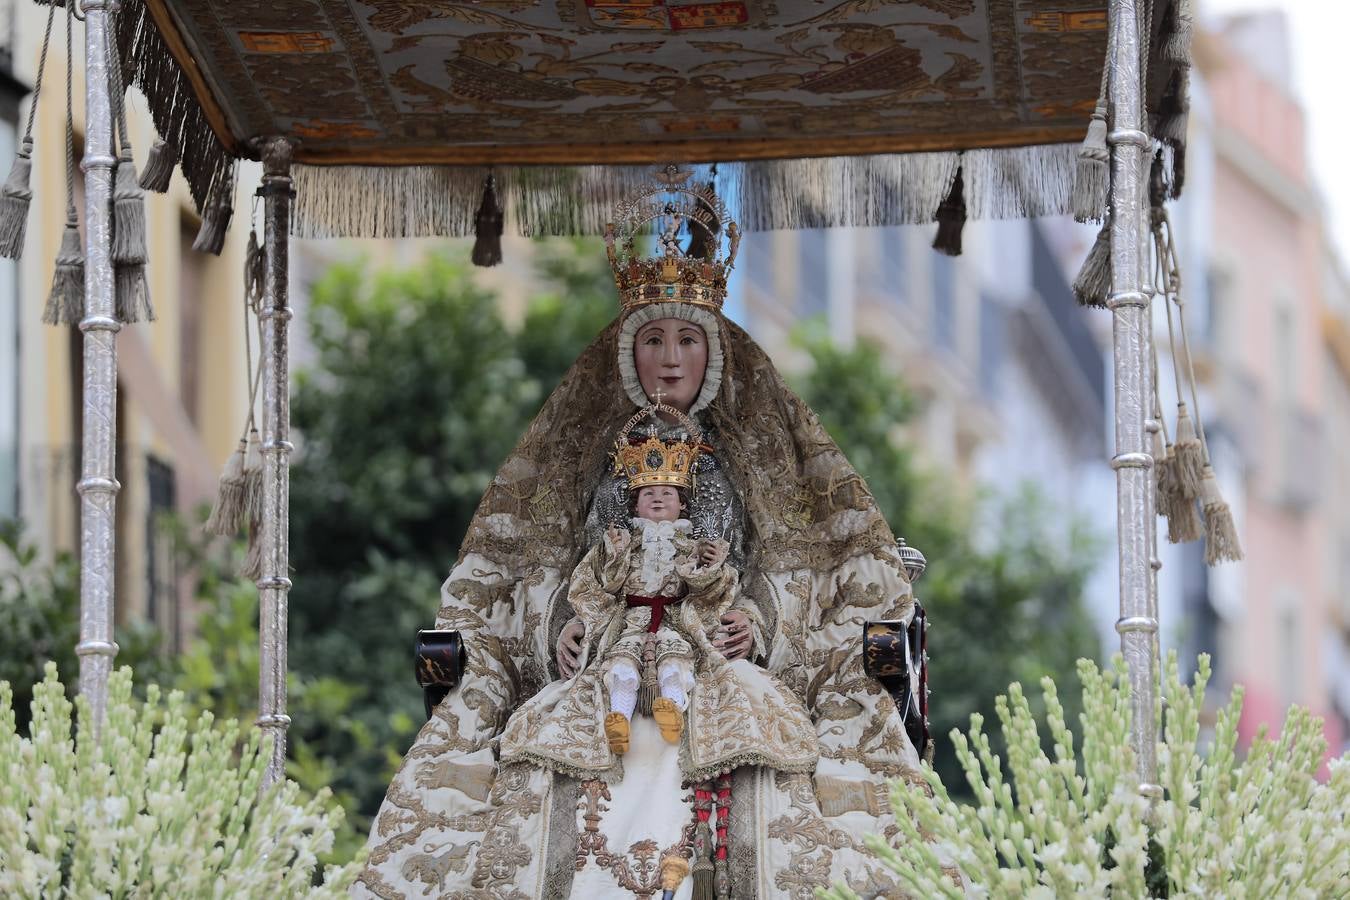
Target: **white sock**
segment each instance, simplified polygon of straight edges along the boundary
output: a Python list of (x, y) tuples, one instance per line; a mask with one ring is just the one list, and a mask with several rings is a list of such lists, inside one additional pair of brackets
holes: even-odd
[(606, 683), (610, 696), (610, 712), (618, 712), (631, 720), (637, 701), (639, 678), (636, 668), (625, 660), (615, 664), (606, 675)]
[(684, 711), (688, 705), (688, 696), (684, 684), (684, 673), (678, 663), (669, 662), (662, 665), (659, 672), (659, 686), (661, 696), (670, 699), (675, 703), (679, 710)]

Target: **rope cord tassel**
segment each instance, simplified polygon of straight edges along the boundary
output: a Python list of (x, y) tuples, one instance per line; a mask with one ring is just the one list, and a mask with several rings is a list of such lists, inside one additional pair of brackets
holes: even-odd
[(129, 136), (125, 108), (124, 72), (115, 40), (109, 40), (106, 48), (108, 68), (109, 92), (113, 106), (116, 145), (119, 149), (114, 176), (112, 239), (116, 316), (124, 323), (152, 321), (155, 317), (145, 270), (147, 259), (144, 193), (138, 184)]
[(161, 138), (156, 138), (148, 154), (146, 164), (140, 175), (139, 184), (144, 190), (164, 194), (169, 188), (174, 170), (179, 158), (178, 149)]
[(244, 522), (245, 500), (244, 460), (248, 441), (241, 439), (227, 461), (219, 480), (217, 497), (204, 528), (207, 533), (225, 536), (237, 534)]
[(1224, 561), (1241, 561), (1244, 557), (1231, 509), (1220, 493), (1219, 485), (1212, 466), (1207, 463), (1204, 468), (1202, 479), (1201, 502), (1204, 514), (1206, 563), (1212, 566)]
[(713, 792), (711, 782), (701, 782), (695, 789), (694, 807), (696, 824), (693, 846), (692, 883), (692, 900), (716, 900), (715, 896), (712, 833), (710, 826), (713, 804)]
[(227, 169), (222, 179), (213, 189), (203, 210), (201, 226), (193, 244), (193, 250), (219, 256), (222, 251), (233, 213), (233, 197), (235, 182), (233, 169)]
[(1110, 222), (1108, 218), (1100, 229), (1090, 251), (1072, 285), (1073, 292), (1080, 305), (1105, 309), (1110, 287)]
[(1161, 48), (1162, 58), (1175, 65), (1190, 67), (1194, 23), (1190, 0), (1173, 0), (1168, 16), (1168, 32)]
[[(1168, 436), (1166, 421), (1163, 415), (1158, 375), (1156, 343), (1152, 348), (1151, 363), (1153, 374), (1152, 414), (1159, 427), (1153, 434), (1153, 447), (1157, 512), (1166, 518), (1168, 527), (1167, 536), (1170, 543), (1183, 543), (1198, 539), (1202, 533), (1195, 500), (1184, 496), (1179, 488), (1175, 447)], [(1156, 271), (1154, 284), (1163, 284), (1161, 278)]]
[[(1155, 244), (1163, 261), (1167, 300), (1169, 336), (1172, 340), (1178, 396), (1177, 480), (1194, 479), (1193, 490), (1188, 497), (1187, 510), (1194, 517), (1197, 502), (1204, 514), (1203, 533), (1196, 523), (1185, 521), (1180, 526), (1204, 534), (1206, 562), (1211, 566), (1223, 561), (1239, 561), (1244, 556), (1230, 507), (1222, 497), (1214, 471), (1199, 406), (1199, 395), (1185, 318), (1185, 306), (1181, 293), (1180, 262), (1169, 217), (1161, 204), (1156, 204), (1154, 214)], [(1176, 329), (1181, 334), (1181, 349), (1185, 363), (1185, 378), (1195, 416), (1192, 425), (1182, 394), (1182, 380), (1173, 330), (1172, 305), (1176, 306)], [(1183, 435), (1183, 428), (1190, 428), (1195, 436)], [(1188, 446), (1183, 459), (1183, 436)]]
[[(265, 268), (265, 255), (259, 247), (255, 229), (250, 234), (244, 269), (245, 291), (242, 311), (248, 385), (249, 407), (237, 446), (227, 461), (219, 480), (217, 496), (211, 513), (204, 527), (207, 533), (225, 536), (235, 535), (250, 521), (260, 515), (261, 464), (253, 413), (261, 377), (261, 357), (255, 367), (252, 350), (252, 326), (249, 316), (258, 312), (263, 289), (262, 274)], [(250, 485), (250, 475), (256, 480)]]
[(7, 178), (0, 190), (0, 257), (17, 259), (21, 257), (26, 236), (27, 219), (32, 197), (30, 185), (32, 163), (31, 158), (33, 143), (31, 136), (25, 136), (17, 157)]
[(211, 189), (233, 164), (232, 158), (220, 142), (195, 95), (189, 78), (180, 67), (155, 25), (144, 0), (125, 0), (115, 24), (118, 45), (129, 49), (125, 63), (125, 82), (140, 86), (155, 130), (169, 146), (178, 150), (180, 167), (196, 207), (200, 211), (204, 211)]
[(731, 890), (729, 867), (729, 837), (731, 794), (731, 777), (729, 773), (723, 773), (718, 776), (716, 791), (716, 827), (715, 832), (716, 842), (714, 868), (714, 890), (718, 900), (730, 900)]
[(493, 174), (490, 170), (484, 182), (484, 191), (475, 218), (475, 242), (470, 256), (473, 264), (480, 267), (492, 267), (500, 264), (503, 259), (501, 241), (504, 229), (504, 214), (496, 193), (496, 182)]
[(962, 252), (962, 234), (967, 215), (967, 209), (964, 192), (963, 168), (958, 166), (949, 191), (937, 209), (936, 216), (938, 227), (932, 246), (934, 250), (949, 256), (959, 256)]
[(42, 319), (44, 323), (52, 325), (77, 325), (83, 317), (85, 278), (85, 260), (82, 241), (74, 209), (69, 209), (56, 259), (52, 283)]
[(651, 716), (654, 702), (660, 692), (657, 675), (655, 640), (654, 634), (648, 634), (643, 645), (642, 669), (637, 698), (636, 712), (643, 715)]
[(21, 257), (26, 237), (27, 220), (32, 198), (31, 181), (33, 139), (32, 134), (36, 111), (41, 93), (55, 13), (55, 3), (48, 12), (37, 74), (23, 138), (13, 166), (0, 191), (0, 257), (16, 259)]
[(1106, 143), (1107, 132), (1105, 107), (1099, 103), (1090, 119), (1088, 129), (1076, 162), (1072, 206), (1075, 220), (1081, 222), (1101, 222), (1105, 217), (1110, 184), (1109, 150)]
[(68, 4), (66, 20), (66, 132), (65, 136), (66, 192), (66, 220), (56, 260), (52, 283), (43, 317), (44, 323), (74, 325), (83, 318), (85, 285), (85, 259), (74, 196), (74, 139), (72, 86), (73, 82), (73, 4)]
[(1105, 219), (1108, 203), (1110, 183), (1110, 153), (1107, 144), (1107, 119), (1110, 62), (1114, 57), (1114, 31), (1108, 40), (1107, 56), (1103, 66), (1097, 102), (1089, 122), (1087, 131), (1077, 157), (1072, 198), (1072, 213), (1077, 222), (1099, 222)]

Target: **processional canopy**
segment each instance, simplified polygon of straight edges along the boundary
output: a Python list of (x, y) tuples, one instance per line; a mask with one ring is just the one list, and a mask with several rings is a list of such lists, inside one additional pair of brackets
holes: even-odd
[[(493, 168), (510, 220), (523, 233), (601, 233), (613, 202), (648, 177), (652, 163), (719, 163), (720, 189), (745, 229), (930, 221), (961, 170), (965, 203), (971, 217), (1067, 212), (1077, 149), (1102, 93), (1107, 17), (1104, 2), (1015, 0), (739, 0), (703, 4), (666, 0), (127, 0), (121, 30), (160, 131), (201, 141), (184, 152), (183, 166), (200, 205), (236, 157), (256, 157), (258, 137), (281, 136), (295, 140), (299, 235), (470, 234), (488, 166)], [(1159, 2), (1145, 30), (1160, 47), (1177, 10)], [(1165, 67), (1149, 86), (1160, 107), (1168, 87)]]

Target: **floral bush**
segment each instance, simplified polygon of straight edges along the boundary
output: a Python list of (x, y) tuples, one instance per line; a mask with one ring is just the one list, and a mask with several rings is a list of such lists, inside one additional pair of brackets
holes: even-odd
[[(47, 665), (45, 681), (35, 686), (27, 737), (18, 732), (11, 685), (0, 681), (0, 895), (7, 898), (164, 896), (169, 897), (333, 897), (342, 896), (359, 871), (355, 862), (318, 873), (318, 857), (329, 849), (344, 813), (324, 790), (305, 801), (292, 781), (259, 790), (270, 751), (255, 729), (241, 729), (234, 720), (218, 724), (205, 712), (190, 724), (183, 694), (174, 691), (162, 704), (159, 688), (149, 684), (144, 702), (133, 701), (131, 669), (124, 668), (111, 675), (106, 718), (99, 739), (93, 736), (86, 699), (68, 700), (53, 663)], [(73, 728), (72, 711), (78, 711), (78, 728)]]
[[(1291, 708), (1277, 739), (1260, 732), (1242, 758), (1237, 751), (1237, 728), (1243, 698), (1240, 686), (1218, 714), (1212, 745), (1203, 753), (1199, 745), (1200, 715), (1210, 671), (1208, 657), (1201, 656), (1193, 686), (1183, 686), (1172, 654), (1163, 677), (1164, 713), (1157, 768), (1165, 796), (1152, 805), (1138, 793), (1134, 758), (1129, 746), (1130, 714), (1129, 685), (1120, 659), (1105, 672), (1086, 659), (1078, 663), (1083, 695), (1081, 742), (1077, 751), (1052, 679), (1041, 681), (1052, 754), (1043, 751), (1040, 729), (1020, 686), (1013, 683), (996, 707), (1008, 748), (1006, 762), (993, 754), (980, 717), (974, 715), (968, 737), (953, 729), (952, 738), (977, 803), (969, 806), (955, 803), (927, 765), (924, 774), (933, 795), (895, 783), (890, 796), (900, 830), (892, 841), (870, 835), (868, 845), (914, 896), (1017, 898), (1088, 897), (1348, 897), (1350, 888), (1350, 755), (1331, 760), (1325, 783), (1315, 777), (1326, 751), (1321, 721), (1299, 707)], [(841, 885), (820, 894), (835, 900), (857, 896)], [(959, 886), (943, 869), (944, 862), (958, 865), (965, 885)]]

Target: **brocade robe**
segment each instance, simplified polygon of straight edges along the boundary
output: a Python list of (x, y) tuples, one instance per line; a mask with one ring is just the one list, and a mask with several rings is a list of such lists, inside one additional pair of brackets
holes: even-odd
[(589, 551), (570, 579), (568, 600), (586, 627), (584, 667), (572, 679), (550, 683), (513, 713), (500, 739), (501, 764), (520, 762), (541, 766), (565, 775), (615, 782), (623, 778), (622, 757), (610, 751), (602, 724), (609, 707), (603, 678), (617, 651), (647, 632), (653, 612), (648, 606), (625, 607), (626, 595), (683, 597), (682, 602), (667, 608), (655, 637), (658, 658), (678, 645), (692, 648), (690, 702), (686, 712), (687, 724), (680, 746), (679, 767), (685, 781), (701, 781), (743, 765), (763, 765), (782, 772), (810, 772), (818, 760), (815, 729), (801, 701), (765, 670), (745, 661), (729, 662), (711, 645), (710, 636), (735, 598), (738, 572), (727, 562), (701, 567), (695, 555), (698, 544), (683, 530), (671, 529), (666, 558), (659, 558), (660, 540), (643, 542), (643, 520), (635, 519), (631, 537), (617, 545), (607, 537)]

